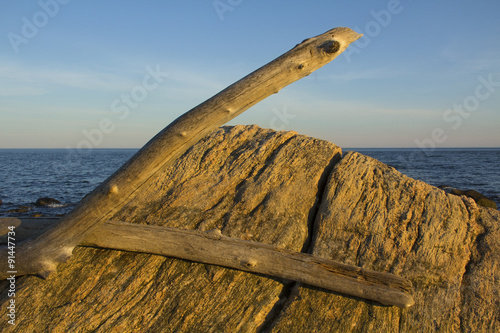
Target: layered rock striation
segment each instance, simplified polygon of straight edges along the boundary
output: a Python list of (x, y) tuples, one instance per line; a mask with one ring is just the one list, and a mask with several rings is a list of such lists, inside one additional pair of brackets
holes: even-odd
[[(331, 143), (290, 132), (277, 132), (253, 126), (222, 127), (197, 143), (174, 164), (137, 190), (137, 194), (112, 219), (118, 221), (189, 229), (210, 230), (218, 227), (227, 236), (271, 244), (405, 277), (413, 283), (414, 306), (407, 309), (383, 306), (374, 302), (353, 298), (297, 283), (225, 268), (152, 255), (83, 247), (76, 248), (73, 257), (46, 280), (30, 275), (16, 280), (16, 326), (0, 325), (0, 331), (31, 332), (310, 332), (344, 331), (349, 332), (398, 332), (471, 331), (484, 332), (500, 330), (500, 216), (497, 210), (480, 207), (470, 198), (448, 194), (439, 189), (408, 177), (376, 160), (357, 153), (349, 153), (342, 157), (341, 148)], [(1, 283), (1, 318), (7, 318), (8, 282)]]

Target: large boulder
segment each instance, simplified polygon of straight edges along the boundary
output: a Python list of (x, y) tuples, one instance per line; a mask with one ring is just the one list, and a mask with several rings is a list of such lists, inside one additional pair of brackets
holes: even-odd
[[(224, 235), (265, 243), (403, 276), (413, 283), (414, 306), (405, 310), (270, 277), (160, 256), (81, 247), (76, 248), (73, 257), (46, 280), (31, 276), (19, 278), (16, 283), (16, 326), (1, 325), (0, 330), (22, 332), (249, 332), (261, 331), (282, 332), (372, 331), (376, 332), (499, 331), (500, 251), (499, 211), (476, 206), (472, 199), (447, 194), (441, 190), (403, 175), (394, 169), (359, 153), (349, 153), (341, 159), (341, 149), (331, 143), (290, 132), (277, 132), (252, 126), (223, 127), (196, 144), (173, 165), (164, 169), (136, 191), (136, 195), (114, 216), (113, 220), (200, 230), (221, 229)], [(7, 319), (8, 283), (4, 281), (0, 286), (2, 292), (0, 316)]]
[(491, 332), (500, 330), (500, 306), (498, 302), (500, 295), (500, 215), (498, 211), (479, 207), (472, 199), (451, 195), (435, 187), (403, 175), (391, 167), (359, 153), (348, 153), (335, 167), (329, 179), (315, 223), (315, 232), (311, 252), (315, 255), (376, 270), (389, 272), (405, 277), (413, 283), (414, 306), (407, 309), (377, 306), (370, 302), (328, 293), (304, 286), (298, 285), (292, 293), (292, 297), (271, 326), (271, 332), (352, 332)]

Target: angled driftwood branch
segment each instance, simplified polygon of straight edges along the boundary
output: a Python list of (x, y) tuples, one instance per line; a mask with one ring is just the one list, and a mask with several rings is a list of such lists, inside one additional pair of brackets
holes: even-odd
[[(391, 274), (376, 272), (315, 257), (307, 254), (282, 250), (269, 245), (228, 238), (217, 232), (207, 233), (125, 223), (108, 222), (109, 218), (131, 199), (140, 192), (140, 188), (161, 169), (172, 162), (203, 137), (261, 100), (328, 63), (344, 51), (349, 44), (362, 36), (347, 28), (336, 28), (316, 37), (304, 41), (283, 55), (230, 86), (177, 119), (158, 134), (121, 168), (81, 201), (77, 207), (54, 227), (37, 238), (23, 242), (15, 249), (15, 275), (36, 274), (46, 277), (71, 256), (73, 249), (79, 245), (100, 247), (128, 251), (149, 253), (191, 260), (289, 279), (358, 297), (379, 301), (384, 304), (406, 307), (413, 305), (413, 299), (408, 293), (412, 285), (406, 280)], [(13, 274), (7, 265), (7, 246), (0, 249), (0, 279)], [(4, 221), (8, 224), (16, 222), (12, 220)]]
[[(138, 189), (166, 165), (172, 162), (186, 151), (196, 142), (258, 102), (326, 64), (343, 52), (349, 44), (362, 36), (348, 28), (335, 28), (321, 35), (305, 40), (286, 53), (233, 84), (206, 101), (192, 109), (174, 121), (152, 139), (125, 164), (79, 203), (72, 212), (65, 216), (58, 225), (35, 239), (19, 244), (16, 249), (16, 275), (36, 274), (45, 277), (56, 270), (58, 264), (66, 261), (72, 254), (73, 249), (81, 243), (87, 232), (100, 223), (106, 221), (137, 193)], [(7, 278), (7, 250), (4, 246), (0, 251), (0, 278)]]
[(153, 254), (184, 259), (278, 277), (300, 282), (333, 291), (353, 296), (377, 301), (386, 305), (393, 305), (404, 308), (414, 305), (413, 297), (409, 294), (412, 286), (410, 282), (393, 274), (378, 272), (317, 257), (304, 253), (290, 251), (277, 248), (271, 245), (232, 238), (222, 235), (221, 231), (217, 229), (207, 232), (116, 222), (104, 222), (93, 228), (91, 232), (87, 233), (81, 245)]

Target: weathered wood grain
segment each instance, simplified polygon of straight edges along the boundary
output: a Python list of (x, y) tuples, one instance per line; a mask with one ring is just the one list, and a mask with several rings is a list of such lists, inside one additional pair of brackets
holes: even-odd
[(156, 254), (222, 266), (255, 273), (259, 273), (275, 277), (288, 279), (348, 295), (377, 301), (386, 305), (394, 305), (404, 308), (414, 305), (413, 298), (409, 293), (411, 289), (411, 282), (392, 274), (363, 269), (356, 266), (344, 264), (303, 253), (280, 249), (272, 245), (238, 239), (224, 236), (219, 229), (203, 232), (164, 227), (149, 226), (110, 221), (101, 224), (92, 230), (85, 238), (81, 245), (135, 252)]

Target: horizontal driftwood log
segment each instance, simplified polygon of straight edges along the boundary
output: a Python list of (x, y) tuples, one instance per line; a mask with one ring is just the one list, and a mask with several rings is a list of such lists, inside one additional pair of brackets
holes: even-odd
[[(348, 295), (377, 301), (386, 305), (393, 305), (404, 308), (413, 305), (413, 298), (410, 293), (412, 288), (411, 282), (396, 275), (361, 268), (357, 266), (349, 265), (307, 254), (278, 248), (272, 245), (242, 240), (225, 236), (217, 229), (205, 232), (164, 227), (108, 221), (97, 226), (87, 233), (81, 245), (141, 253), (147, 253), (211, 264), (295, 281)], [(13, 218), (0, 218), (0, 225), (15, 226), (16, 240), (21, 240), (41, 234), (59, 219), (52, 218), (38, 219), (29, 218), (21, 220)]]
[[(194, 144), (217, 128), (265, 98), (330, 62), (345, 50), (349, 45), (362, 36), (348, 28), (335, 28), (321, 35), (305, 40), (281, 56), (243, 78), (181, 116), (164, 129), (153, 138), (123, 166), (80, 202), (73, 211), (66, 215), (58, 225), (37, 238), (20, 244), (16, 247), (16, 275), (36, 274), (45, 277), (56, 270), (58, 264), (66, 261), (72, 254), (74, 248), (80, 244), (89, 230), (99, 224), (110, 219), (112, 215), (141, 191), (141, 187), (163, 167), (173, 162)], [(0, 251), (0, 278), (4, 279), (8, 276), (7, 257), (7, 250), (4, 246)]]
[(154, 226), (109, 221), (99, 225), (87, 234), (81, 245), (104, 248), (161, 255), (228, 267), (250, 272), (263, 274), (296, 281), (348, 295), (376, 301), (386, 305), (393, 305), (404, 308), (411, 306), (414, 302), (412, 297), (409, 293), (412, 287), (410, 282), (396, 275), (364, 269), (356, 266), (348, 265), (302, 253), (277, 248), (271, 245), (232, 238), (222, 235), (220, 230), (216, 229), (206, 232)]

